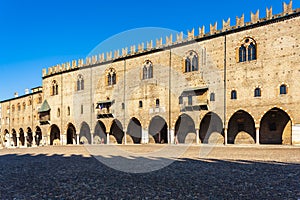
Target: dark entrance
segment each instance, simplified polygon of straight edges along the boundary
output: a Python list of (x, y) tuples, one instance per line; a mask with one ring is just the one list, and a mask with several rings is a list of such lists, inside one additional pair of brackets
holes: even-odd
[(105, 144), (107, 143), (106, 128), (103, 122), (99, 120), (97, 123), (96, 128), (95, 126), (94, 137), (94, 143), (97, 144)]
[(110, 135), (113, 135), (115, 138), (118, 144), (122, 144), (123, 136), (124, 138), (124, 133), (122, 125), (120, 121), (116, 119), (114, 119), (112, 124), (111, 127), (110, 131)]
[(73, 144), (75, 143), (76, 145), (76, 130), (73, 124), (70, 123), (68, 126), (67, 133), (67, 144)]
[(130, 121), (129, 125), (128, 126), (127, 132), (131, 137), (133, 141), (134, 144), (139, 144), (141, 143), (142, 133), (142, 128), (141, 124), (139, 120), (135, 118), (132, 118)]
[(50, 145), (53, 145), (53, 141), (56, 140), (60, 140), (60, 131), (57, 125), (55, 125), (55, 124), (51, 126), (50, 133)]
[(155, 143), (168, 143), (168, 127), (166, 122), (163, 118), (159, 116), (154, 116), (156, 117), (153, 117), (150, 123), (149, 130), (149, 135), (153, 136)]
[(215, 144), (218, 143), (224, 143), (223, 124), (221, 119), (216, 113), (210, 112), (208, 113), (207, 113), (201, 121), (200, 125), (199, 134), (200, 139), (202, 143), (206, 144), (211, 143)]
[(175, 127), (175, 135), (177, 138), (177, 142), (180, 143), (190, 143), (195, 142), (196, 136), (195, 124), (192, 118), (189, 116), (185, 114), (182, 114), (178, 119), (176, 122)]
[(79, 134), (80, 139), (80, 143), (83, 144), (91, 144), (91, 136), (90, 129), (89, 125), (85, 122), (83, 122), (80, 129), (80, 136)]

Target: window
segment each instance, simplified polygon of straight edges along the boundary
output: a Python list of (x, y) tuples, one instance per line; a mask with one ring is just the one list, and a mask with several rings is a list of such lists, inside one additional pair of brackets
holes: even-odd
[(83, 105), (81, 105), (81, 114), (83, 114)]
[(107, 74), (107, 85), (109, 86), (117, 84), (116, 83), (116, 74), (115, 70), (111, 68)]
[(259, 88), (255, 88), (254, 93), (254, 97), (261, 97), (261, 89)]
[(232, 90), (231, 93), (231, 99), (237, 99), (237, 91), (236, 90)]
[(193, 105), (193, 100), (192, 96), (188, 96), (188, 104), (189, 106)]
[(15, 106), (13, 104), (12, 108), (12, 112), (16, 111), (15, 110)]
[(247, 38), (243, 40), (242, 43), (238, 49), (238, 53), (239, 57), (238, 58), (238, 62), (242, 62), (256, 60), (257, 58), (257, 46), (255, 41), (251, 38)]
[(37, 103), (40, 104), (42, 103), (42, 96), (40, 94), (37, 100)]
[(17, 105), (18, 112), (19, 111), (21, 111), (21, 106), (19, 102)]
[(185, 70), (183, 71), (187, 72), (198, 71), (198, 65), (199, 61), (197, 53), (193, 51), (189, 51), (185, 59)]
[(57, 113), (57, 117), (60, 117), (60, 108), (58, 108)]
[(283, 95), (283, 94), (287, 94), (287, 86), (284, 84), (283, 83), (280, 87), (280, 94)]
[(212, 92), (210, 95), (210, 101), (215, 101), (215, 93)]
[(156, 99), (156, 107), (159, 107), (160, 105), (160, 100), (158, 99)]
[(82, 75), (80, 75), (82, 74), (78, 75), (77, 82), (77, 91), (84, 90), (84, 80)]
[(67, 110), (67, 115), (70, 116), (70, 107), (68, 105)]
[(23, 105), (23, 110), (27, 109), (26, 108), (26, 103), (24, 101), (22, 105)]
[(124, 111), (125, 108), (125, 104), (123, 102), (121, 106)]
[(143, 69), (143, 80), (148, 79), (154, 78), (153, 77), (153, 66), (151, 61), (148, 60), (144, 62)]
[(52, 83), (51, 94), (52, 96), (57, 95), (58, 95), (58, 85), (55, 79)]
[(143, 102), (141, 101), (139, 101), (139, 108), (142, 108), (143, 106)]
[(181, 95), (179, 98), (179, 103), (180, 105), (183, 104), (183, 97)]

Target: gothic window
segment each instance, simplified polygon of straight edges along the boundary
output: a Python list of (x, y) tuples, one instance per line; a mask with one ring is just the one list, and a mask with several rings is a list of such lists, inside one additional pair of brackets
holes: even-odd
[(58, 95), (58, 85), (55, 79), (52, 83), (51, 91), (51, 95), (54, 96), (54, 95)]
[(116, 83), (116, 79), (117, 79), (115, 70), (113, 68), (109, 69), (109, 70), (107, 74), (107, 85), (109, 86), (117, 84)]
[(199, 61), (197, 53), (193, 51), (189, 51), (187, 54), (187, 55), (185, 59), (185, 72), (199, 71), (198, 70)]
[(283, 95), (283, 94), (287, 94), (287, 86), (284, 84), (283, 83), (280, 87), (280, 94)]
[(257, 58), (257, 45), (255, 41), (251, 38), (245, 38), (242, 42), (238, 50), (238, 54), (239, 56), (238, 61), (241, 62), (256, 60)]
[(148, 79), (154, 78), (153, 77), (153, 65), (151, 61), (147, 60), (146, 60), (143, 65), (143, 80)]
[(237, 99), (237, 91), (236, 90), (232, 90), (231, 93), (231, 99)]
[(210, 101), (215, 101), (215, 93), (212, 92), (210, 95)]
[(78, 75), (77, 82), (77, 91), (84, 90), (84, 80), (82, 75)]
[(193, 101), (192, 96), (188, 96), (188, 104), (189, 106), (193, 105)]
[(261, 89), (259, 88), (255, 88), (254, 93), (254, 97), (261, 97)]

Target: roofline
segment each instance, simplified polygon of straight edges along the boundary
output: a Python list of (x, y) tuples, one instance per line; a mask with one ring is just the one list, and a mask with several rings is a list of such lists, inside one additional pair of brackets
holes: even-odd
[(0, 104), (15, 100), (20, 99), (25, 97), (30, 96), (44, 92), (42, 91), (38, 91), (36, 92), (35, 92), (27, 94), (21, 96), (8, 99), (1, 101), (0, 100)]

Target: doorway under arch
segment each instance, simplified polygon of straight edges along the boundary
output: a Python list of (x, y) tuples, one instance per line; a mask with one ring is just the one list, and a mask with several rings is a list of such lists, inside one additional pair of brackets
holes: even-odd
[(156, 116), (151, 119), (149, 127), (149, 136), (152, 136), (156, 144), (157, 143), (168, 143), (168, 127), (166, 122), (163, 118), (159, 116)]
[(58, 126), (54, 124), (50, 127), (50, 145), (53, 145), (54, 143), (54, 141), (60, 141), (60, 130)]
[(67, 133), (67, 144), (74, 144), (78, 143), (76, 141), (77, 138), (76, 137), (76, 130), (73, 124), (71, 123), (68, 124)]
[(224, 139), (223, 124), (221, 119), (217, 114), (213, 112), (210, 112), (206, 114), (201, 121), (200, 126), (199, 132), (199, 136), (201, 141), (201, 143), (208, 144), (224, 144)]
[(175, 127), (175, 137), (178, 139), (174, 142), (177, 143), (195, 143), (196, 137), (196, 135), (195, 124), (193, 120), (190, 116), (186, 114), (181, 114), (183, 115), (180, 115), (176, 122)]
[(123, 127), (120, 121), (116, 119), (114, 119), (111, 126), (110, 131), (110, 135), (113, 136), (118, 144), (122, 144), (123, 139), (124, 135)]
[(103, 122), (99, 120), (96, 125), (94, 133), (94, 144), (107, 144), (106, 128)]
[(80, 130), (79, 138), (80, 144), (91, 144), (91, 134), (89, 125), (85, 122), (82, 122)]
[(132, 139), (134, 144), (139, 144), (141, 143), (142, 135), (142, 127), (140, 122), (137, 118), (133, 117), (134, 118), (131, 118), (127, 129), (127, 133), (130, 135)]

